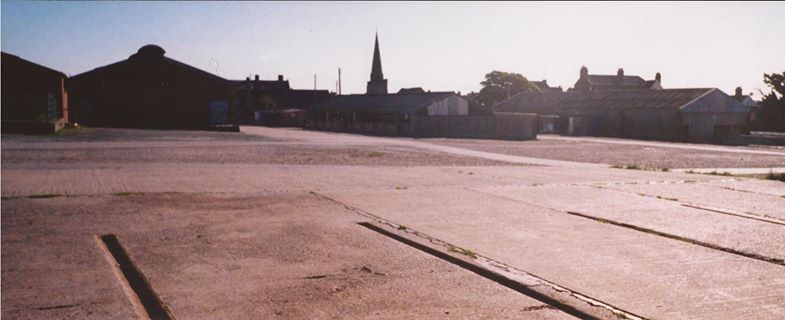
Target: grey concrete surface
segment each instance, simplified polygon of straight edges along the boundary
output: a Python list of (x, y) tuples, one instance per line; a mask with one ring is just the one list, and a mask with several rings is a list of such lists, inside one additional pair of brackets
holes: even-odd
[(616, 186), (609, 186), (610, 188), (623, 190), (635, 193), (657, 196), (663, 198), (676, 200), (680, 202), (702, 205), (723, 209), (728, 209), (745, 213), (777, 219), (785, 223), (785, 198), (774, 195), (753, 193), (708, 186), (698, 183), (692, 184), (677, 184), (669, 185), (665, 188), (657, 184), (628, 184)]
[(700, 173), (707, 174), (717, 174), (715, 173), (725, 174), (725, 173), (733, 175), (763, 175), (771, 173), (785, 173), (785, 167), (764, 167), (762, 168), (759, 167), (755, 168), (696, 168), (676, 169), (673, 171), (688, 172)]
[(742, 147), (726, 146), (703, 144), (681, 143), (653, 141), (645, 141), (628, 139), (614, 138), (580, 137), (567, 137), (555, 135), (540, 135), (539, 138), (545, 140), (578, 141), (596, 142), (610, 144), (618, 144), (648, 146), (671, 148), (704, 151), (713, 151), (729, 153), (740, 153), (764, 155), (775, 155), (785, 157), (785, 151), (778, 148), (756, 147)]
[(361, 318), (486, 318), (573, 319), (563, 313), (476, 275), (360, 227), (356, 223), (361, 218), (341, 207), (302, 192), (274, 195), (234, 196), (201, 194), (104, 196), (3, 201), (3, 319), (77, 318), (82, 319), (135, 319), (132, 308), (96, 244), (93, 236), (108, 233), (116, 234), (159, 295), (178, 319)]
[(778, 319), (785, 317), (785, 306), (781, 298), (785, 295), (785, 267), (661, 237), (527, 205), (522, 203), (472, 191), (431, 189), (421, 196), (426, 190), (411, 189), (394, 193), (373, 191), (331, 192), (329, 196), (414, 229), (512, 265), (569, 288), (648, 318), (677, 319), (737, 319), (741, 318)]
[[(75, 318), (132, 318), (135, 311), (94, 241), (97, 234), (116, 233), (151, 283), (179, 319), (243, 318), (483, 318), (567, 319), (568, 315), (455, 266), (356, 225), (365, 218), (337, 204), (320, 200), (309, 193), (314, 191), (471, 250), (600, 301), (652, 319), (782, 319), (785, 315), (785, 266), (716, 249), (725, 248), (777, 258), (784, 257), (783, 225), (682, 206), (686, 202), (777, 218), (785, 188), (782, 182), (676, 172), (614, 169), (604, 165), (542, 159), (437, 144), (422, 140), (373, 137), (289, 129), (242, 127), (242, 135), (97, 129), (74, 137), (2, 136), (2, 317), (12, 319)], [(703, 149), (669, 148), (720, 163), (740, 153)], [(614, 223), (606, 223), (565, 213), (575, 211)], [(655, 234), (613, 224), (634, 226), (661, 233)], [(697, 240), (707, 245), (691, 244), (671, 237)], [(489, 139), (470, 143), (503, 144)], [(595, 157), (602, 164), (602, 148)]]
[(709, 211), (684, 206), (674, 199), (641, 196), (634, 192), (623, 192), (588, 186), (547, 186), (525, 187), (493, 186), (495, 187), (471, 188), (477, 191), (505, 199), (520, 201), (523, 205), (546, 208), (561, 212), (574, 212), (587, 216), (599, 218), (715, 245), (743, 252), (785, 261), (785, 223), (777, 224)]

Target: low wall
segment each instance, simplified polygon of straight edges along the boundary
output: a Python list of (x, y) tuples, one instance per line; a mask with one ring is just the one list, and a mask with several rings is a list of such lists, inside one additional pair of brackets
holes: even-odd
[(408, 121), (374, 122), (355, 122), (335, 118), (328, 120), (312, 117), (307, 120), (307, 128), (317, 130), (344, 132), (373, 135), (386, 136), (428, 137), (506, 139), (518, 140), (535, 139), (538, 128), (537, 115), (516, 113), (494, 113), (494, 116), (419, 116), (411, 117)]
[(416, 137), (438, 137), (461, 138), (493, 138), (493, 117), (485, 116), (439, 116), (427, 117), (423, 116), (421, 117), (413, 117), (411, 121), (412, 135)]
[(752, 132), (748, 135), (742, 135), (739, 140), (733, 141), (735, 144), (752, 145), (762, 145), (781, 146), (785, 146), (785, 133), (777, 132)]
[(494, 114), (494, 138), (512, 140), (526, 140), (535, 139), (539, 129), (538, 116), (535, 114), (513, 113), (502, 113), (498, 112)]

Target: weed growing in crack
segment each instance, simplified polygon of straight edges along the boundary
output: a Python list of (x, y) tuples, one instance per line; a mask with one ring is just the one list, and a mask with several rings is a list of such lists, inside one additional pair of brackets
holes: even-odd
[(473, 259), (477, 258), (477, 254), (473, 251), (469, 249), (465, 249), (453, 246), (452, 246), (448, 249), (451, 253), (452, 252), (460, 254), (465, 255)]

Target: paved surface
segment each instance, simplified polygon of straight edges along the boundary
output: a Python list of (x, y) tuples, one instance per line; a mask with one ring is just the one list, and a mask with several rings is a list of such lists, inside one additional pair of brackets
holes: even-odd
[(772, 173), (778, 173), (780, 174), (785, 173), (785, 167), (766, 167), (764, 168), (698, 168), (680, 169), (676, 169), (675, 171), (700, 173), (709, 174), (717, 174), (744, 175), (764, 175)]
[[(382, 138), (297, 130), (243, 127), (243, 134), (195, 133), (100, 129), (47, 137), (2, 136), (2, 317), (12, 319), (86, 318), (134, 318), (135, 307), (97, 243), (96, 235), (115, 233), (162, 300), (178, 319), (337, 318), (453, 318), (570, 319), (565, 313), (438, 258), (357, 225), (368, 219), (340, 204), (351, 206), (485, 256), (602, 302), (649, 319), (785, 319), (785, 183), (736, 177), (610, 168), (605, 164), (537, 158), (464, 148), (441, 141)], [(711, 162), (726, 158), (721, 149), (692, 150)], [(770, 154), (756, 154), (752, 157), (777, 157)], [(327, 201), (312, 192), (337, 200)]]
[(691, 150), (708, 151), (730, 153), (739, 153), (765, 155), (785, 156), (785, 150), (778, 147), (760, 147), (756, 148), (748, 147), (736, 147), (702, 144), (680, 143), (652, 141), (646, 141), (626, 139), (607, 138), (585, 137), (568, 137), (553, 135), (541, 135), (537, 138), (544, 140), (577, 141), (597, 142), (611, 144), (634, 145), (682, 149)]
[(785, 166), (785, 149), (718, 146), (603, 138), (580, 138), (543, 135), (536, 140), (522, 141), (500, 141), (476, 139), (424, 139), (430, 143), (491, 153), (564, 161), (593, 163), (609, 166), (629, 166), (656, 170), (681, 168), (685, 171), (705, 171), (709, 172), (721, 170), (715, 168), (734, 168), (733, 171), (745, 170), (744, 167), (767, 172), (772, 168), (775, 173)]

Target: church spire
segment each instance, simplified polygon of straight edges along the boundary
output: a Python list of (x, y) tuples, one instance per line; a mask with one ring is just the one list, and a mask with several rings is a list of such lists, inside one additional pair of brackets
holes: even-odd
[(374, 50), (370, 80), (367, 84), (367, 94), (387, 94), (387, 80), (383, 77), (381, 62), (379, 46), (378, 37), (378, 33), (376, 33), (375, 40)]
[(373, 58), (371, 76), (371, 81), (383, 80), (383, 76), (381, 62), (379, 46), (378, 37), (378, 32), (375, 38), (375, 42)]

